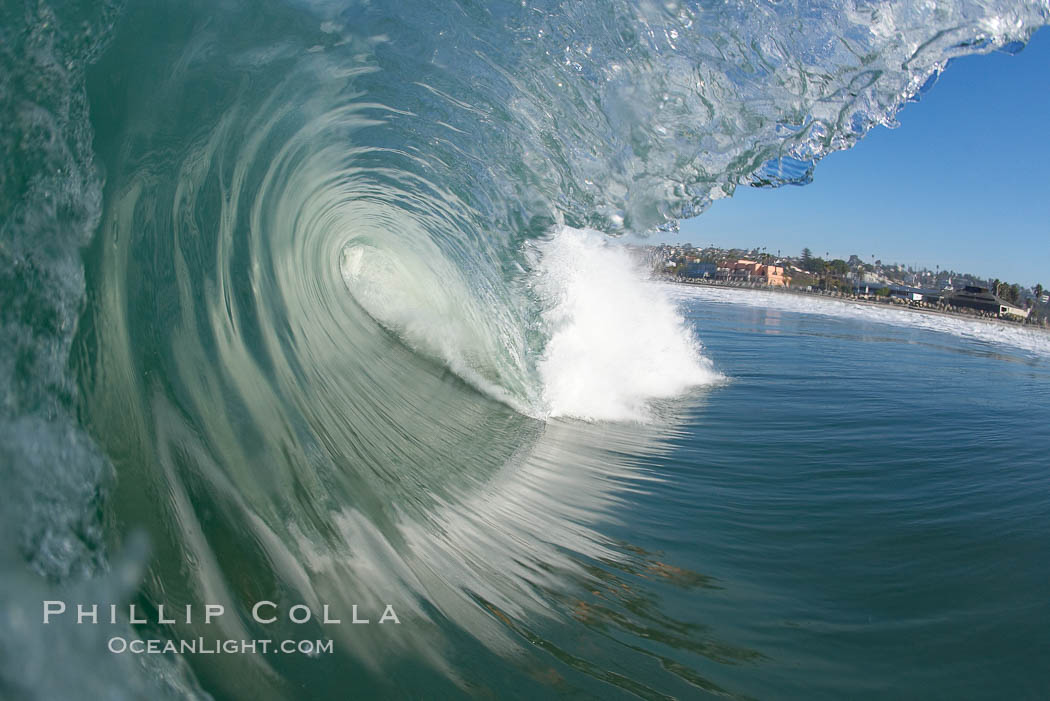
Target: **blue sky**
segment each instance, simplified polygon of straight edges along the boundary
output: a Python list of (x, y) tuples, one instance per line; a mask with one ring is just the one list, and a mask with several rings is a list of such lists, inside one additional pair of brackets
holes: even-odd
[(852, 150), (832, 154), (817, 165), (813, 183), (803, 187), (788, 186), (777, 189), (738, 188), (733, 198), (719, 201), (700, 217), (682, 222), (680, 235), (662, 235), (656, 240), (744, 248), (766, 246), (768, 251), (796, 255), (806, 246), (819, 256), (846, 257), (850, 254), (913, 265), (948, 268), (1030, 285), (1050, 286), (1050, 28), (1043, 27), (1019, 54), (996, 53), (955, 59), (921, 101), (908, 104), (898, 115), (898, 129), (876, 128)]

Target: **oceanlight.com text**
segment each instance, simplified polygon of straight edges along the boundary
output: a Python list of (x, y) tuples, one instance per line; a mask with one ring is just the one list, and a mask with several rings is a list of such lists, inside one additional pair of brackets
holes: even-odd
[(275, 654), (316, 656), (335, 652), (332, 639), (318, 640), (295, 640), (287, 639), (278, 641), (267, 639), (235, 640), (210, 640), (202, 638), (176, 641), (171, 640), (128, 638), (116, 636), (109, 639), (107, 647), (110, 652), (116, 654), (227, 654)]

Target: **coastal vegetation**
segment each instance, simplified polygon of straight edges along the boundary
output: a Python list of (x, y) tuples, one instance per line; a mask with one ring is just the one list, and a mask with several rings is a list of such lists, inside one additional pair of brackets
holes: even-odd
[[(646, 255), (654, 269), (677, 278), (752, 285), (768, 284), (802, 291), (836, 295), (862, 297), (909, 303), (921, 307), (950, 307), (952, 295), (968, 288), (984, 290), (1016, 310), (1012, 315), (1019, 318), (1026, 316), (1026, 323), (1050, 325), (1050, 301), (1042, 283), (1030, 287), (976, 274), (956, 271), (939, 266), (918, 268), (897, 263), (886, 263), (872, 255), (866, 260), (856, 254), (844, 258), (833, 258), (826, 251), (822, 257), (807, 247), (797, 256), (768, 253), (765, 248), (727, 249), (711, 246), (700, 249), (685, 243), (680, 246), (650, 246)], [(752, 261), (765, 269), (778, 271), (778, 279), (739, 275), (742, 264)], [(955, 309), (959, 313), (987, 315), (979, 310)]]

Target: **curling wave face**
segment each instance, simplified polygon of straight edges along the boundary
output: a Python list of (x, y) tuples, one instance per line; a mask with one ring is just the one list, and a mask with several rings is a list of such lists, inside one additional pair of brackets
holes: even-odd
[[(681, 398), (720, 379), (664, 292), (640, 279), (625, 254), (602, 235), (669, 225), (743, 185), (802, 182), (822, 155), (847, 147), (927, 87), (953, 56), (1022, 43), (1050, 14), (1047, 2), (855, 3), (535, 3), (449, 6), (303, 1), (255, 4), (161, 3), (96, 13), (80, 7), (4, 13), (3, 77), (20, 75), (0, 95), (20, 138), (4, 141), (3, 225), (0, 261), (5, 278), (3, 442), (14, 488), (28, 505), (46, 491), (50, 507), (13, 516), (21, 524), (6, 566), (24, 561), (57, 584), (101, 575), (131, 526), (145, 529), (153, 549), (141, 597), (150, 604), (226, 603), (231, 611), (262, 598), (375, 606), (398, 602), (417, 624), (400, 632), (342, 632), (345, 666), (324, 673), (388, 691), (375, 673), (417, 658), (429, 669), (411, 688), (465, 688), (452, 655), (505, 656), (520, 651), (532, 621), (562, 617), (574, 590), (595, 585), (597, 561), (610, 568), (645, 567), (645, 556), (599, 535), (643, 455), (662, 451)], [(192, 694), (194, 675), (227, 695), (286, 696), (307, 673), (292, 660), (194, 660), (193, 675), (153, 669), (169, 690)], [(228, 617), (223, 634), (258, 638), (250, 621)], [(104, 683), (132, 688), (136, 672), (123, 671)], [(32, 448), (42, 444), (63, 446), (53, 460)], [(191, 637), (200, 631), (179, 624), (165, 634)], [(119, 599), (128, 584), (98, 584)], [(77, 248), (88, 241), (86, 276)]]

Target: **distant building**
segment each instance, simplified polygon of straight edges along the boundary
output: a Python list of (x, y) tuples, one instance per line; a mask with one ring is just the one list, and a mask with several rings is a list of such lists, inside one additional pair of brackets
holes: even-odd
[(717, 265), (712, 262), (687, 262), (684, 267), (683, 274), (685, 277), (700, 278), (709, 278), (714, 277), (717, 273)]
[(743, 281), (759, 281), (771, 286), (787, 286), (791, 279), (785, 275), (785, 267), (778, 265), (771, 265), (745, 259), (739, 259), (736, 261), (728, 263), (724, 269), (728, 278)]
[(858, 295), (874, 295), (878, 294), (879, 290), (888, 290), (889, 296), (910, 301), (922, 301), (936, 298), (937, 294), (932, 291), (915, 288), (889, 283), (876, 283), (858, 282), (853, 285), (853, 292)]
[(1023, 318), (1027, 318), (1029, 314), (1027, 310), (1005, 300), (993, 293), (988, 288), (975, 286), (967, 286), (960, 290), (942, 298), (945, 303), (952, 306), (972, 309), (999, 316), (1011, 315)]
[(791, 278), (786, 275), (784, 266), (776, 265), (767, 265), (763, 267), (768, 285), (775, 286), (788, 286)]
[(896, 297), (910, 301), (924, 301), (924, 296), (921, 292), (904, 289), (897, 289), (892, 291), (891, 292), (891, 296)]

